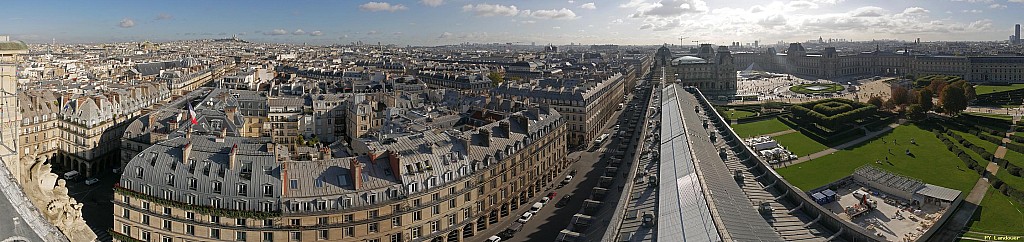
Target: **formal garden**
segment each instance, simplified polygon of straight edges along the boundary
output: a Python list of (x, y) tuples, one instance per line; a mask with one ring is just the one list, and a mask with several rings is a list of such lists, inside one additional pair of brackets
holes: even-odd
[[(888, 100), (874, 97), (863, 103), (840, 99), (828, 99), (794, 105), (789, 108), (790, 113), (779, 116), (777, 121), (798, 132), (773, 137), (790, 150), (799, 155), (807, 154), (861, 137), (867, 132), (880, 130), (898, 118), (907, 120), (890, 131), (871, 139), (814, 159), (785, 166), (776, 170), (789, 181), (804, 190), (812, 189), (846, 176), (862, 165), (869, 165), (918, 179), (924, 182), (959, 190), (965, 198), (982, 176), (989, 177), (990, 186), (964, 236), (980, 238), (983, 234), (1024, 235), (1024, 154), (1024, 123), (1012, 124), (1013, 116), (996, 113), (964, 113), (969, 103), (987, 97), (997, 105), (1018, 105), (1024, 92), (1024, 87), (1012, 85), (1004, 86), (974, 86), (956, 76), (925, 76), (908, 86), (895, 84)], [(768, 132), (778, 132), (781, 128), (772, 120), (740, 125), (736, 131), (752, 135)], [(985, 167), (993, 162), (1000, 167), (996, 174), (989, 174)], [(1000, 146), (1006, 147), (1005, 156), (998, 157)], [(1008, 102), (1008, 98), (1016, 99), (1018, 103)], [(755, 130), (770, 127), (769, 131)], [(1009, 142), (1003, 142), (1008, 136)]]
[(834, 83), (813, 83), (809, 84), (805, 84), (797, 85), (790, 87), (790, 91), (801, 94), (809, 94), (832, 93), (839, 92), (845, 89), (842, 85)]

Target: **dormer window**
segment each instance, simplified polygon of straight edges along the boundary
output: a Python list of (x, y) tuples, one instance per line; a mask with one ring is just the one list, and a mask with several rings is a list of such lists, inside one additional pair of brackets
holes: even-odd
[(238, 184), (237, 187), (237, 195), (240, 196), (247, 196), (247, 190), (248, 192), (247, 185), (248, 184)]
[(188, 184), (188, 188), (191, 190), (196, 190), (197, 188), (197, 180), (194, 178), (188, 178), (187, 182)]
[(174, 186), (174, 181), (175, 179), (174, 174), (166, 174), (166, 178), (165, 179), (166, 185), (170, 186)]
[(220, 194), (222, 189), (221, 183), (218, 181), (213, 181), (212, 184), (212, 188), (215, 193)]
[(273, 197), (273, 186), (268, 184), (264, 184), (266, 185), (263, 185), (263, 196), (266, 197)]

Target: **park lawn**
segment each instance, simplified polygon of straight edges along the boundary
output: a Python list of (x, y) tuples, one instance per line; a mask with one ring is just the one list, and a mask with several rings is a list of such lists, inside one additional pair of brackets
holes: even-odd
[(743, 110), (729, 109), (731, 110), (724, 111), (723, 115), (727, 117), (728, 119), (733, 120), (737, 120), (737, 119), (749, 117), (755, 115), (755, 113), (753, 112)]
[(781, 146), (787, 149), (799, 157), (802, 157), (828, 149), (828, 147), (814, 140), (799, 132), (796, 132), (779, 136), (773, 137), (779, 144)]
[(772, 119), (748, 123), (732, 125), (732, 127), (739, 136), (744, 138), (762, 135), (784, 131), (792, 129), (791, 128), (776, 118)]
[[(809, 161), (776, 170), (792, 184), (806, 191), (819, 187), (852, 174), (855, 169), (867, 163), (895, 173), (919, 179), (924, 182), (962, 191), (966, 194), (971, 190), (979, 177), (973, 170), (967, 169), (963, 162), (951, 152), (947, 150), (944, 144), (929, 131), (914, 125), (904, 125), (883, 136), (846, 150), (840, 150), (835, 153)], [(894, 139), (898, 141), (899, 145), (892, 149), (893, 154), (888, 154), (888, 149)], [(908, 147), (911, 151), (914, 157), (903, 154)], [(916, 139), (917, 145), (911, 145), (908, 141), (912, 138)], [(882, 160), (882, 165), (875, 164), (875, 160)], [(888, 155), (891, 165), (884, 161)]]
[[(960, 135), (962, 137), (966, 140), (974, 144), (983, 148), (987, 151), (994, 154), (995, 150), (999, 147), (997, 145), (991, 142), (982, 139), (976, 136), (969, 133), (963, 132), (956, 130), (950, 129), (956, 134)], [(956, 140), (952, 140), (953, 142), (957, 142)]]
[(1019, 190), (1024, 190), (1024, 178), (1013, 175), (1001, 168), (997, 173), (996, 176), (1007, 185), (1015, 188)]
[[(1003, 158), (1005, 160), (1008, 162), (1013, 164), (1019, 167), (1024, 167), (1024, 154), (1011, 150), (1007, 149), (1006, 153)], [(1024, 190), (1024, 186), (1023, 186), (1019, 188), (1023, 190)], [(1003, 172), (1002, 168), (999, 173)]]
[(1011, 85), (1007, 85), (1005, 86), (1001, 85), (995, 86), (997, 85), (981, 85), (975, 86), (976, 94), (979, 95), (991, 93), (1007, 91), (1020, 89), (1024, 89), (1024, 84), (1013, 84)]
[(968, 114), (976, 116), (993, 118), (1008, 121), (1012, 121), (1013, 117), (1008, 115), (1002, 114), (985, 113), (969, 112), (965, 112), (965, 114)]
[[(980, 205), (980, 216), (970, 226), (969, 231), (973, 232), (995, 234), (1016, 235), (1020, 235), (1024, 234), (1024, 206), (1008, 197), (997, 190), (989, 188)], [(976, 237), (980, 237), (982, 235), (967, 233), (963, 236)]]

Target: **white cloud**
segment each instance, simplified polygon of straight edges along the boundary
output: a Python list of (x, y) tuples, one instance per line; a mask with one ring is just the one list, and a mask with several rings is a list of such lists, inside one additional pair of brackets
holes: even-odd
[(563, 20), (576, 19), (577, 15), (571, 10), (564, 8), (556, 10), (538, 10), (530, 12), (530, 10), (524, 10), (522, 15), (527, 15), (539, 19), (552, 19)]
[(556, 29), (561, 29), (561, 27), (557, 26), (555, 26), (551, 28), (558, 30)]
[(323, 34), (323, 32), (321, 31), (314, 31), (309, 33), (310, 36), (322, 36)]
[(444, 0), (421, 0), (420, 3), (427, 6), (436, 7), (441, 5), (444, 4)]
[(960, 12), (965, 13), (975, 13), (973, 14), (983, 13), (983, 11), (981, 10), (975, 9), (971, 9), (973, 10), (963, 10)]
[(168, 20), (173, 19), (173, 15), (172, 15), (165, 13), (159, 13), (155, 18), (155, 20)]
[[(997, 9), (1004, 9), (1008, 7), (1006, 5), (998, 4), (992, 4), (988, 6), (990, 7), (988, 8)], [(1024, 1), (1024, 0), (1021, 0), (1023, 1)]]
[(470, 4), (462, 6), (463, 12), (473, 12), (477, 16), (482, 16), (486, 17), (493, 16), (516, 16), (519, 12), (518, 8), (513, 5), (508, 6), (497, 4), (489, 4), (484, 3), (480, 4), (475, 4), (477, 5)]
[(375, 35), (379, 34), (379, 32), (375, 30), (371, 30), (373, 31), (369, 31), (365, 34), (368, 35)]
[(596, 7), (595, 3), (591, 2), (589, 3), (587, 3), (580, 6), (580, 8), (585, 9), (592, 10), (596, 9)]
[[(953, 0), (951, 1), (957, 2), (961, 2), (978, 3), (984, 3), (989, 4), (987, 3), (992, 3), (995, 1), (993, 0)], [(1013, 0), (1011, 0), (1012, 3)]]
[(119, 27), (126, 28), (131, 28), (135, 26), (134, 20), (133, 20), (129, 18), (123, 18), (119, 23)]
[(809, 0), (816, 3), (825, 4), (831, 4), (833, 5), (841, 2), (844, 0)]
[(301, 29), (298, 29), (291, 34), (296, 35), (304, 35), (307, 33)]
[(856, 17), (879, 17), (884, 15), (887, 11), (884, 9), (877, 7), (871, 6), (867, 6), (865, 7), (861, 7), (854, 10), (850, 12), (851, 16)]
[(622, 19), (616, 19), (611, 22), (613, 24), (620, 24), (624, 22)]
[(788, 10), (811, 9), (815, 9), (819, 7), (820, 6), (816, 3), (811, 2), (807, 1), (793, 1), (788, 3), (786, 7), (787, 7)]
[(1008, 0), (1008, 2), (1015, 3), (1024, 3), (1024, 0)]
[(669, 17), (682, 15), (686, 14), (705, 13), (709, 11), (709, 9), (706, 2), (702, 0), (662, 0), (655, 2), (647, 2), (644, 0), (632, 0), (628, 3), (621, 6), (635, 7), (637, 11), (634, 15), (638, 17), (643, 16)]
[(283, 29), (275, 29), (269, 32), (263, 32), (264, 35), (284, 35), (288, 34), (288, 31)]
[(930, 11), (921, 7), (908, 7), (910, 8), (906, 8), (903, 12), (903, 14), (913, 15), (914, 14), (924, 14), (930, 12)]
[(438, 39), (443, 39), (453, 37), (451, 36), (455, 35), (449, 32), (443, 32), (439, 37), (438, 35)]
[(394, 12), (408, 9), (407, 7), (401, 4), (392, 4), (385, 2), (369, 2), (359, 6), (360, 9), (364, 11), (376, 12), (381, 11), (385, 11)]
[(758, 21), (758, 24), (767, 27), (772, 27), (786, 25), (787, 23), (787, 19), (782, 15), (780, 14), (776, 14), (763, 19), (762, 19)]

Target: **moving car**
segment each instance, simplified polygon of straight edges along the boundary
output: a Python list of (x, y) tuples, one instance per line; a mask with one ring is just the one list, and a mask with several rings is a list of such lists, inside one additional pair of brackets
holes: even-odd
[(85, 181), (86, 186), (87, 185), (91, 185), (95, 184), (99, 182), (99, 179), (95, 178), (90, 178)]
[(564, 196), (556, 203), (556, 207), (563, 207), (568, 204), (568, 203), (571, 198), (572, 194), (569, 194)]
[(525, 223), (529, 221), (531, 219), (534, 214), (529, 212), (527, 212), (523, 214), (517, 221), (521, 223)]

